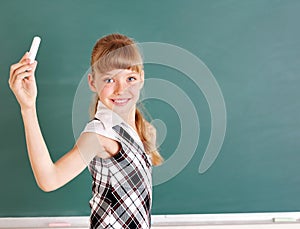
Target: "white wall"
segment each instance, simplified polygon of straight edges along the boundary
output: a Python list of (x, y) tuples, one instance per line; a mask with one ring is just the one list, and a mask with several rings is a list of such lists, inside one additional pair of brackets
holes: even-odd
[[(152, 216), (152, 228), (155, 229), (211, 229), (296, 229), (300, 229), (300, 212), (279, 213), (250, 213), (228, 214), (210, 214), (188, 215), (156, 215)], [(83, 217), (45, 217), (23, 218), (0, 218), (0, 228), (12, 228), (16, 229), (27, 228), (33, 228), (37, 229), (48, 228), (64, 228), (89, 229), (89, 219), (88, 215)]]

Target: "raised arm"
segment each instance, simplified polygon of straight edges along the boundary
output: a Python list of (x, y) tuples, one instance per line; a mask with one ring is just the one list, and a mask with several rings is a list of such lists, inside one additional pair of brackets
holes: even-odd
[[(42, 190), (47, 191), (51, 191), (60, 187), (72, 179), (84, 170), (88, 161), (92, 159), (95, 155), (91, 152), (101, 155), (104, 150), (102, 146), (101, 138), (95, 134), (91, 133), (85, 133), (80, 136), (75, 146), (59, 160), (55, 163), (52, 161), (40, 129), (36, 109), (36, 104), (37, 90), (35, 78), (35, 71), (37, 64), (36, 60), (33, 64), (30, 64), (28, 53), (26, 53), (19, 62), (11, 66), (10, 71), (9, 85), (16, 97), (16, 98), (20, 105), (24, 126), (28, 153), (32, 169), (37, 183)], [(82, 155), (85, 155), (83, 160)]]

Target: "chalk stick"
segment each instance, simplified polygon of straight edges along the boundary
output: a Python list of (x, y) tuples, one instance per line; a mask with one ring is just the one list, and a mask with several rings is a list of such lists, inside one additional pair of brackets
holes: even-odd
[(29, 53), (30, 63), (33, 63), (36, 57), (37, 52), (41, 41), (41, 38), (37, 36), (36, 35), (33, 39)]

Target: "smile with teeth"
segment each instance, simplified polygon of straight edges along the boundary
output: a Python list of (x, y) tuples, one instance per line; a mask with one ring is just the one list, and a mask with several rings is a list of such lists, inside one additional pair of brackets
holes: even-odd
[(111, 99), (112, 102), (117, 105), (124, 105), (131, 99), (126, 98), (128, 99)]

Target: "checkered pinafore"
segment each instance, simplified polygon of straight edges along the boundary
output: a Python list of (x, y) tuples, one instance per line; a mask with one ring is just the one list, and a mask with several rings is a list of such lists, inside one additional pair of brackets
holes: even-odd
[[(145, 228), (150, 228), (151, 224), (150, 216), (151, 212), (152, 185), (151, 176), (151, 162), (143, 147), (140, 141), (139, 142), (130, 135), (130, 131), (128, 125), (122, 122), (118, 125), (111, 127), (115, 133), (115, 137), (120, 143), (122, 147), (120, 151), (113, 157), (106, 159), (102, 159), (96, 156), (89, 164), (89, 170), (93, 179), (93, 196), (90, 202), (91, 209), (90, 224), (92, 229), (105, 229), (103, 228), (116, 229), (126, 228), (130, 229)], [(91, 122), (101, 122), (98, 119)]]

